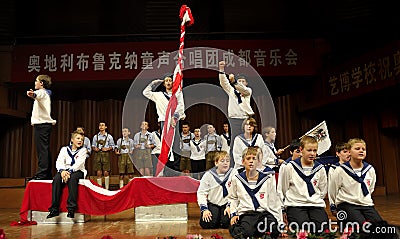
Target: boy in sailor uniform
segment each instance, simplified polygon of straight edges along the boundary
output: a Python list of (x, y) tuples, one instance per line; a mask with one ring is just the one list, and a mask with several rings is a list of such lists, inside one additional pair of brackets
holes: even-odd
[[(350, 146), (346, 143), (343, 142), (336, 144), (335, 148), (336, 152), (336, 157), (340, 160), (336, 163), (330, 165), (328, 173), (328, 192), (330, 191), (330, 183), (334, 170), (338, 167), (343, 163), (348, 162), (350, 159)], [(334, 216), (336, 216), (337, 212), (333, 202), (329, 193), (328, 193), (329, 203), (331, 211)]]
[(206, 172), (206, 166), (205, 151), (206, 141), (201, 139), (201, 133), (200, 128), (196, 128), (195, 130), (194, 128), (194, 137), (190, 142), (190, 151), (191, 149), (190, 159), (192, 172), (193, 177), (200, 180), (203, 174), (205, 170)]
[(201, 211), (200, 226), (205, 229), (222, 228), (228, 228), (230, 223), (230, 214), (227, 197), (229, 189), (231, 185), (231, 173), (233, 169), (230, 166), (230, 159), (227, 151), (217, 151), (214, 156), (216, 166), (207, 171), (202, 178), (197, 193), (197, 200)]
[[(222, 143), (222, 147), (221, 150), (224, 151), (230, 152), (231, 136), (230, 132), (229, 123), (228, 121), (227, 121), (223, 123), (223, 133), (219, 136), (221, 136)], [(233, 160), (231, 157), (231, 167), (233, 167)]]
[(315, 138), (308, 136), (303, 136), (300, 142), (301, 157), (291, 161), (285, 167), (282, 173), (282, 177), (278, 181), (278, 186), (282, 191), (284, 206), (286, 209), (285, 222), (287, 218), (289, 230), (304, 230), (313, 233), (321, 233), (328, 228), (328, 217), (324, 207), (326, 207), (324, 199), (327, 192), (327, 177), (325, 169), (323, 165), (315, 161), (317, 155), (318, 143)]
[(133, 139), (134, 143), (134, 159), (135, 165), (139, 171), (142, 176), (151, 176), (152, 162), (151, 150), (154, 148), (155, 144), (152, 133), (151, 134), (148, 130), (148, 122), (144, 121), (141, 124), (141, 131), (135, 134)]
[(129, 138), (130, 133), (129, 129), (125, 127), (122, 130), (122, 137), (117, 140), (117, 142), (115, 150), (116, 155), (118, 155), (118, 162), (119, 176), (120, 174), (119, 181), (119, 185), (121, 189), (124, 185), (124, 178), (125, 174), (127, 174), (130, 182), (133, 178), (134, 168), (132, 160), (129, 156), (133, 154), (134, 144), (133, 139)]
[(285, 149), (276, 149), (275, 144), (276, 134), (276, 130), (274, 127), (270, 126), (266, 127), (262, 130), (262, 135), (265, 136), (265, 145), (273, 152), (276, 157), (279, 164), (280, 164), (284, 161), (280, 158)]
[[(152, 81), (142, 92), (144, 96), (155, 103), (158, 117), (158, 121), (160, 124), (160, 132), (162, 132), (164, 126), (167, 107), (170, 99), (172, 95), (173, 79), (173, 75), (167, 72), (161, 79), (157, 79)], [(179, 137), (179, 120), (184, 120), (186, 116), (184, 112), (185, 107), (184, 106), (183, 93), (179, 91), (176, 96), (178, 102), (177, 107), (170, 121), (175, 128), (175, 136), (172, 145), (173, 154), (169, 157), (164, 169), (163, 176), (175, 176), (179, 175), (180, 165), (180, 160)], [(153, 88), (160, 84), (161, 82), (165, 88), (165, 91), (153, 91)]]
[(252, 89), (248, 86), (248, 82), (245, 75), (240, 74), (235, 77), (232, 73), (228, 76), (225, 72), (225, 61), (219, 61), (219, 78), (220, 84), (223, 89), (228, 95), (228, 115), (230, 124), (231, 132), (231, 136), (233, 140), (237, 135), (241, 133), (242, 121), (255, 114), (251, 106)]
[[(287, 165), (291, 161), (301, 157), (300, 142), (300, 140), (298, 139), (293, 139), (289, 147), (289, 151), (291, 156), (284, 161), (283, 161), (279, 167), (278, 182), (281, 180), (283, 173), (284, 170)], [(283, 196), (281, 186), (283, 185), (278, 183), (277, 188), (278, 194), (282, 202), (282, 206), (284, 203), (284, 198)]]
[(109, 175), (111, 168), (111, 163), (110, 161), (111, 155), (110, 155), (115, 146), (113, 136), (107, 132), (106, 133), (107, 126), (105, 122), (99, 122), (99, 133), (93, 136), (92, 144), (92, 148), (94, 152), (94, 169), (97, 173), (97, 182), (101, 187), (102, 183), (102, 175), (104, 175), (105, 187), (108, 191), (109, 187)]
[(244, 132), (243, 134), (240, 134), (235, 137), (233, 147), (233, 155), (235, 164), (234, 168), (236, 169), (242, 167), (242, 154), (245, 149), (252, 146), (257, 146), (262, 149), (263, 157), (263, 165), (267, 165), (271, 166), (277, 164), (275, 155), (273, 155), (272, 151), (268, 151), (265, 146), (264, 141), (261, 135), (257, 133), (257, 121), (253, 118), (247, 118), (243, 123), (242, 128)]
[(257, 147), (250, 147), (244, 150), (242, 163), (245, 168), (242, 172), (232, 177), (232, 186), (229, 192), (228, 198), (230, 206), (231, 218), (229, 232), (235, 238), (260, 237), (269, 231), (272, 238), (278, 238), (279, 234), (278, 228), (281, 228), (283, 224), (282, 217), (281, 204), (276, 189), (276, 182), (274, 176), (273, 171), (263, 172), (257, 170), (258, 165), (257, 158)]
[(60, 200), (63, 187), (67, 184), (69, 193), (67, 201), (67, 206), (68, 212), (67, 217), (74, 218), (74, 213), (77, 208), (78, 184), (80, 179), (85, 179), (87, 172), (85, 168), (87, 149), (83, 147), (84, 135), (79, 132), (75, 131), (71, 135), (71, 140), (72, 144), (61, 148), (56, 163), (57, 172), (53, 179), (52, 188), (52, 203), (47, 218), (51, 218), (59, 215)]
[(353, 227), (355, 222), (360, 229), (366, 221), (373, 223), (384, 221), (376, 210), (375, 211), (373, 200), (371, 196), (374, 190), (376, 181), (376, 175), (374, 167), (363, 160), (366, 158), (366, 144), (363, 139), (353, 138), (348, 141), (350, 149), (350, 161), (344, 163), (335, 169), (329, 183), (329, 194), (334, 204), (333, 207), (337, 207), (338, 216), (341, 211), (346, 212), (346, 217), (338, 226), (346, 227), (349, 222)]

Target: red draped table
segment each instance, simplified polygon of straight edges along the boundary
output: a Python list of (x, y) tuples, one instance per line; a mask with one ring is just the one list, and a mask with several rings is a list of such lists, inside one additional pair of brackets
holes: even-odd
[[(135, 178), (128, 184), (120, 190), (112, 191), (107, 190), (96, 185), (91, 180), (81, 180), (78, 189), (78, 207), (76, 212), (91, 215), (107, 215), (117, 213), (134, 207), (167, 204), (174, 204), (192, 202), (197, 202), (196, 192), (199, 185), (199, 181), (186, 176), (178, 177), (145, 177)], [(47, 211), (51, 204), (52, 198), (52, 180), (34, 180), (29, 182), (26, 188), (20, 212), (20, 222), (28, 221), (28, 211)], [(66, 185), (63, 190), (61, 201), (60, 210), (64, 212), (67, 211), (66, 204), (68, 193)]]

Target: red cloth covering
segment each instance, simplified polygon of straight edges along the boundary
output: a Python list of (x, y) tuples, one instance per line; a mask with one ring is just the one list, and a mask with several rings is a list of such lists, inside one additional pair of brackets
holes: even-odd
[[(167, 204), (172, 204), (192, 202), (197, 202), (196, 192), (199, 185), (199, 181), (186, 176), (174, 177), (135, 178), (128, 184), (120, 190), (114, 191), (109, 191), (93, 184), (90, 180), (81, 180), (78, 190), (77, 212), (90, 215), (105, 215), (117, 213), (134, 207)], [(11, 223), (11, 225), (31, 225), (36, 223), (28, 220), (28, 211), (48, 211), (52, 201), (52, 180), (29, 181), (26, 188), (20, 212), (20, 221)], [(68, 195), (68, 189), (65, 185), (60, 202), (60, 210), (64, 212), (67, 211), (66, 207), (66, 203)]]

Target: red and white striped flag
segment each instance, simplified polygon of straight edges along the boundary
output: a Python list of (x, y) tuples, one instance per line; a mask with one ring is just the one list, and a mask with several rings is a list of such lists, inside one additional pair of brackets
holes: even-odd
[(180, 42), (179, 49), (178, 62), (174, 71), (173, 78), (172, 96), (170, 98), (167, 108), (165, 116), (164, 126), (162, 130), (162, 142), (161, 151), (158, 162), (157, 167), (156, 175), (160, 174), (168, 160), (170, 154), (172, 158), (172, 144), (174, 140), (175, 132), (174, 127), (176, 127), (171, 124), (171, 120), (174, 120), (176, 126), (176, 123), (179, 119), (174, 118), (174, 114), (176, 111), (178, 104), (177, 95), (179, 98), (179, 94), (182, 94), (183, 66), (182, 62), (183, 58), (183, 54), (185, 31), (185, 27), (193, 24), (194, 20), (190, 8), (183, 4), (180, 9), (181, 29)]

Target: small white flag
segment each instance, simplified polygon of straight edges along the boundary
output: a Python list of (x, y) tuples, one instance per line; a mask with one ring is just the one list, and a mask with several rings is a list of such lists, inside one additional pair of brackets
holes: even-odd
[(327, 126), (325, 120), (318, 125), (306, 133), (305, 135), (313, 137), (317, 139), (318, 143), (318, 147), (317, 154), (320, 155), (325, 152), (329, 149), (331, 145), (331, 141), (329, 135)]

